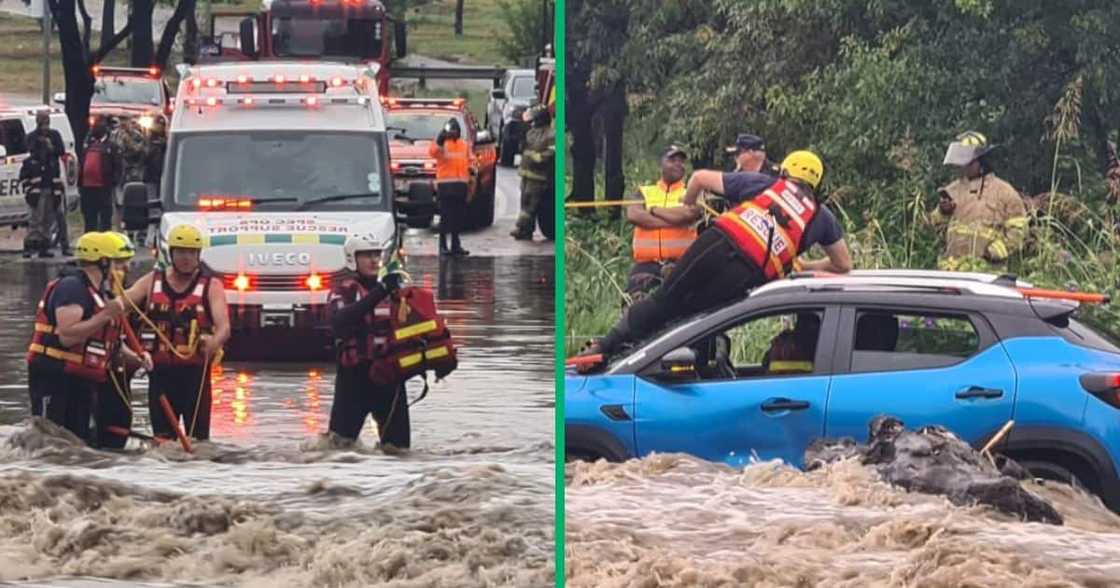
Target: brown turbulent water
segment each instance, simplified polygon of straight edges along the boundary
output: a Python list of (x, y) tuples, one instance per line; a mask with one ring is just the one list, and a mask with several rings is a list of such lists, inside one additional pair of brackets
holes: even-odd
[[(376, 449), (376, 435), (367, 425), (358, 447), (341, 447), (324, 437), (333, 393), (333, 367), (320, 364), (230, 364), (214, 376), (213, 442), (198, 444), (192, 456), (173, 445), (115, 453), (91, 450), (50, 423), (29, 419), (23, 354), (29, 334), (28, 317), (47, 276), (40, 265), (0, 264), (0, 321), (21, 327), (0, 332), (0, 583), (77, 587), (163, 584), (263, 587), (365, 587), (551, 586), (553, 582), (553, 492), (552, 259), (543, 256), (465, 259), (449, 271), (426, 257), (412, 260), (413, 278), (431, 283), (463, 349), (459, 368), (412, 411), (413, 450), (405, 455), (387, 455)], [(133, 401), (137, 430), (147, 429), (146, 381), (138, 380)], [(414, 399), (420, 386), (409, 386)]]
[(882, 483), (870, 469), (848, 460), (808, 474), (770, 461), (737, 470), (675, 453), (622, 463), (576, 463), (567, 465), (566, 512), (567, 586), (572, 587), (636, 587), (811, 586), (860, 588), (870, 586), (927, 587), (1120, 587), (1120, 518), (1087, 494), (1062, 485), (1028, 483), (1028, 488), (1053, 503), (1065, 518), (1065, 526), (1023, 523), (986, 509), (955, 507), (942, 497), (909, 493)]

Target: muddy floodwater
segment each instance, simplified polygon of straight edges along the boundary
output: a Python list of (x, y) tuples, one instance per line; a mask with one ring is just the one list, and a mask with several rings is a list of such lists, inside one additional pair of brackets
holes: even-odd
[[(432, 287), (460, 348), (460, 367), (412, 410), (412, 451), (402, 456), (381, 454), (369, 420), (358, 449), (335, 449), (318, 436), (326, 431), (333, 392), (334, 366), (326, 364), (228, 363), (214, 373), (212, 442), (197, 444), (194, 456), (168, 444), (154, 450), (113, 453), (90, 450), (49, 426), (29, 421), (24, 358), (35, 304), (54, 266), (0, 259), (0, 350), (0, 539), (0, 582), (82, 586), (169, 584), (279, 587), (336, 586), (551, 586), (553, 582), (553, 261), (552, 257), (470, 257), (441, 263), (435, 257), (413, 257), (409, 267), (414, 279)], [(134, 430), (148, 431), (146, 380), (134, 382)], [(410, 382), (410, 396), (415, 399), (421, 386)]]
[(908, 493), (881, 482), (871, 469), (847, 460), (807, 474), (772, 461), (736, 470), (679, 454), (656, 455), (622, 464), (567, 464), (566, 513), (567, 578), (569, 588), (643, 586), (689, 587), (740, 586), (765, 587), (809, 586), (862, 588), (871, 586), (924, 587), (1120, 587), (1120, 518), (1091, 497), (1067, 486), (1029, 483), (1026, 487), (1052, 503), (1065, 518), (1065, 526), (1024, 523), (986, 509), (952, 506), (944, 497)]

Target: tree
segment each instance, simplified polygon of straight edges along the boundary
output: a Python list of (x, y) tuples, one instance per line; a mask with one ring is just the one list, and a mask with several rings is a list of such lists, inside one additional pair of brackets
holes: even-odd
[(463, 22), (464, 0), (456, 0), (454, 20), (454, 33), (456, 37), (463, 37)]

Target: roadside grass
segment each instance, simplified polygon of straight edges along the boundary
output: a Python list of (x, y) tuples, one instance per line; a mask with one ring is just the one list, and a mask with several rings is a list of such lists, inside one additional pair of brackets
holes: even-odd
[(471, 0), (465, 2), (463, 24), (463, 37), (454, 36), (454, 16), (455, 0), (432, 0), (411, 8), (407, 12), (409, 53), (465, 64), (488, 65), (509, 65), (499, 51), (497, 39), (510, 34), (501, 8), (496, 0)]

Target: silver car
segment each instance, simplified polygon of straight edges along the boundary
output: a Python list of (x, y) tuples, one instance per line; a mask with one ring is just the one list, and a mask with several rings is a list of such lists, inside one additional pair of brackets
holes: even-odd
[(515, 155), (521, 151), (526, 125), (521, 119), (522, 113), (536, 100), (536, 82), (534, 69), (512, 69), (507, 71), (501, 80), (500, 87), (491, 90), (486, 115), (485, 126), (496, 139), (499, 145), (500, 165), (513, 166)]

